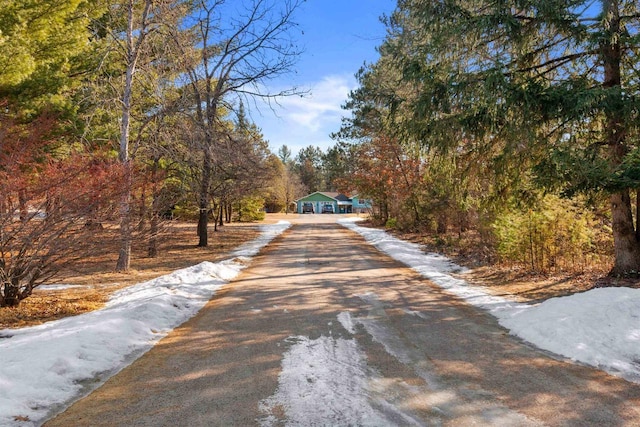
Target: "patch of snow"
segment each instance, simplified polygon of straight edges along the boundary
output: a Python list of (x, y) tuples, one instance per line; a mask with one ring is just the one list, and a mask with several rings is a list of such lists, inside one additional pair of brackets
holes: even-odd
[(403, 308), (403, 312), (404, 312), (409, 315), (418, 317), (426, 320), (429, 317), (418, 311), (407, 309), (409, 308)]
[(33, 292), (48, 291), (55, 291), (71, 289), (82, 288), (89, 288), (89, 286), (85, 285), (63, 284), (42, 284), (35, 288)]
[[(468, 420), (469, 424), (500, 426), (536, 426), (541, 425), (530, 420), (524, 415), (504, 405), (497, 399), (491, 398), (487, 399), (487, 395), (482, 393), (474, 394), (473, 390), (466, 390), (464, 394), (459, 394), (453, 389), (441, 383), (437, 376), (433, 375), (434, 369), (424, 355), (411, 341), (407, 341), (398, 335), (396, 331), (389, 327), (389, 319), (383, 308), (383, 304), (375, 294), (369, 293), (359, 296), (362, 300), (370, 305), (369, 313), (365, 316), (353, 318), (353, 323), (362, 325), (374, 341), (382, 345), (388, 353), (402, 363), (411, 367), (425, 382), (427, 389), (414, 385), (410, 395), (419, 397), (438, 414), (450, 419), (459, 416), (468, 411), (469, 406), (482, 402), (483, 408), (478, 417), (474, 421)], [(436, 417), (430, 425), (441, 425), (442, 421)], [(406, 310), (407, 314), (416, 315), (416, 311)]]
[(338, 314), (337, 318), (338, 320), (344, 328), (346, 330), (351, 334), (355, 334), (355, 324), (351, 315), (349, 312), (342, 312)]
[(599, 288), (570, 296), (550, 299), (527, 310), (499, 313), (500, 323), (516, 335), (542, 348), (592, 366), (599, 367), (628, 380), (640, 383), (640, 290), (627, 288)]
[[(0, 331), (4, 339), (0, 340), (0, 426), (19, 426), (38, 425), (53, 407), (61, 405), (77, 396), (83, 389), (82, 382), (99, 377), (104, 380), (144, 353), (173, 329), (197, 313), (218, 289), (238, 274), (246, 265), (248, 260), (272, 239), (289, 227), (289, 223), (281, 222), (275, 225), (261, 226), (262, 232), (259, 238), (242, 246), (232, 254), (232, 258), (218, 263), (205, 262), (116, 292), (103, 309), (81, 315), (50, 322), (38, 326)], [(14, 417), (28, 418), (31, 422), (16, 421)]]
[[(353, 219), (337, 221), (342, 225), (360, 234), (378, 249), (413, 269), (436, 284), (474, 305), (487, 310), (497, 318), (499, 322), (513, 334), (539, 347), (579, 362), (599, 368), (628, 380), (640, 383), (640, 289), (620, 288), (601, 288), (570, 296), (550, 299), (537, 305), (522, 304), (492, 295), (480, 287), (471, 286), (466, 282), (450, 275), (466, 270), (441, 255), (423, 252), (422, 248), (418, 245), (400, 240), (381, 230), (358, 226)], [(372, 296), (361, 296), (365, 301), (372, 302)]]
[(282, 371), (279, 376), (279, 385), (275, 394), (261, 402), (260, 409), (265, 416), (259, 420), (261, 426), (281, 425), (282, 417), (286, 417), (286, 426), (332, 425), (377, 426), (388, 425), (388, 420), (369, 403), (368, 379), (371, 375), (367, 367), (365, 356), (358, 347), (355, 340), (337, 339), (330, 337), (323, 337), (313, 340), (303, 336), (291, 337), (286, 341), (294, 343), (285, 354), (282, 363)]

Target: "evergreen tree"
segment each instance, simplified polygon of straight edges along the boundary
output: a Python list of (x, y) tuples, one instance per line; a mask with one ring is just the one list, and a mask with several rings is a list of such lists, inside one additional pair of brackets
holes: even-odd
[(614, 275), (640, 271), (640, 238), (634, 226), (630, 192), (639, 188), (637, 160), (638, 110), (637, 50), (640, 46), (640, 10), (637, 2), (630, 0), (604, 0), (600, 2), (568, 0), (506, 1), (465, 1), (427, 2), (415, 0), (400, 0), (394, 14), (388, 19), (389, 35), (381, 50), (384, 56), (391, 58), (402, 73), (402, 84), (386, 100), (396, 123), (429, 150), (479, 152), (478, 160), (502, 174), (495, 187), (517, 184), (531, 174), (539, 184), (571, 194), (577, 191), (609, 193), (615, 252)]
[(323, 174), (323, 155), (322, 150), (318, 147), (312, 146), (308, 146), (299, 151), (294, 160), (293, 169), (300, 178), (303, 184), (307, 187), (309, 192), (323, 191), (327, 191), (326, 185)]

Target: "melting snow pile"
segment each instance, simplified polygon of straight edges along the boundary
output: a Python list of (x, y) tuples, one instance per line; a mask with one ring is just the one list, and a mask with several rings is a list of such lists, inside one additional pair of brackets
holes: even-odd
[(50, 408), (61, 405), (82, 391), (81, 382), (101, 376), (103, 380), (139, 357), (173, 329), (197, 313), (220, 287), (232, 279), (245, 267), (248, 260), (270, 241), (291, 225), (287, 221), (272, 225), (262, 226), (262, 234), (255, 240), (242, 246), (232, 254), (232, 258), (218, 263), (205, 262), (122, 290), (116, 293), (103, 309), (77, 316), (50, 322), (38, 326), (11, 330), (0, 330), (0, 426), (29, 425), (24, 422), (16, 422), (15, 417), (37, 421), (46, 416)]
[(282, 364), (282, 372), (279, 377), (279, 387), (275, 395), (261, 402), (261, 411), (267, 416), (260, 420), (261, 426), (281, 425), (277, 408), (283, 409), (286, 415), (287, 425), (386, 425), (386, 421), (369, 403), (367, 387), (368, 370), (364, 356), (358, 347), (356, 341), (339, 338), (323, 337), (313, 340), (306, 337), (292, 337), (287, 340), (295, 344), (285, 354)]
[(380, 250), (417, 271), (424, 277), (473, 304), (489, 311), (513, 334), (541, 348), (583, 363), (600, 368), (631, 381), (640, 382), (640, 289), (620, 288), (601, 288), (570, 296), (550, 299), (538, 305), (521, 304), (488, 294), (482, 288), (471, 286), (463, 280), (450, 276), (465, 270), (441, 255), (423, 252), (421, 246), (395, 238), (384, 231), (358, 226), (353, 219), (338, 221), (344, 226), (358, 233)]

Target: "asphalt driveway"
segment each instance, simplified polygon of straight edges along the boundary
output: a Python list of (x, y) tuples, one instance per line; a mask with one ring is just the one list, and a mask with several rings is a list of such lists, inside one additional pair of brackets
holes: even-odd
[[(640, 425), (640, 387), (597, 370), (559, 360), (510, 336), (492, 317), (449, 294), (366, 244), (362, 238), (337, 224), (330, 215), (304, 216), (253, 260), (251, 265), (214, 297), (198, 315), (175, 330), (150, 351), (89, 395), (44, 425), (50, 426), (234, 426), (267, 425), (488, 425), (611, 426)], [(294, 382), (296, 372), (302, 375), (299, 383)]]

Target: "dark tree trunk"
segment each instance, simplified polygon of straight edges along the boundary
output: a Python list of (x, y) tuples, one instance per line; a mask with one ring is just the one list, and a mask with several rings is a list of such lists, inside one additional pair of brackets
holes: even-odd
[(640, 241), (640, 190), (639, 188), (636, 192), (636, 227), (635, 231), (636, 235), (636, 240)]
[(26, 222), (28, 218), (27, 195), (25, 190), (21, 189), (18, 193), (19, 211), (19, 215), (20, 219), (22, 222)]
[(233, 210), (232, 205), (231, 203), (227, 203), (226, 210), (226, 215), (225, 219), (227, 223), (231, 223), (232, 221), (232, 214)]
[(130, 161), (126, 161), (124, 164), (125, 176), (125, 190), (121, 200), (120, 209), (120, 237), (121, 243), (116, 268), (117, 272), (129, 271), (130, 266), (132, 238), (131, 227), (131, 212), (130, 214), (131, 205), (132, 170)]
[[(615, 257), (614, 264), (610, 274), (615, 275), (623, 275), (640, 271), (640, 247), (634, 226), (629, 190), (625, 189), (610, 195)], [(618, 0), (603, 1), (604, 14), (610, 18), (608, 34), (601, 46), (603, 57), (604, 79), (603, 85), (604, 89), (615, 89), (621, 87), (621, 48), (619, 40), (620, 28), (619, 5)], [(626, 128), (624, 118), (624, 111), (615, 106), (609, 108), (606, 112), (606, 137), (612, 166), (617, 167), (622, 161), (628, 150), (625, 144), (626, 134)]]
[(152, 193), (151, 213), (150, 214), (149, 231), (150, 233), (148, 249), (148, 257), (155, 258), (158, 254), (158, 238), (160, 214), (160, 204), (158, 186), (157, 182), (158, 180), (159, 158), (155, 158), (153, 164), (151, 173)]
[(159, 223), (159, 219), (158, 215), (154, 213), (150, 220), (150, 235), (148, 249), (148, 256), (152, 258), (157, 257), (158, 253), (158, 241)]
[(438, 215), (437, 224), (437, 234), (446, 234), (446, 233), (448, 229), (448, 219), (445, 213), (441, 213)]
[(208, 217), (209, 195), (209, 191), (211, 176), (212, 159), (209, 145), (208, 143), (204, 150), (202, 178), (199, 200), (199, 211), (198, 232), (199, 240), (198, 247), (208, 247)]
[(198, 226), (197, 231), (198, 229), (198, 234), (199, 240), (198, 247), (208, 247), (208, 213), (206, 208), (200, 208), (199, 215)]
[(21, 300), (19, 296), (19, 288), (16, 286), (14, 286), (10, 283), (6, 283), (2, 285), (3, 287), (3, 291), (1, 296), (0, 294), (0, 307), (17, 307)]
[(636, 235), (631, 208), (631, 204), (629, 192), (625, 190), (611, 195), (610, 199), (612, 215), (612, 227), (613, 231), (615, 255), (614, 266), (611, 271), (611, 275), (623, 275), (631, 273), (637, 274), (640, 270), (640, 249)]
[(211, 212), (213, 217), (214, 231), (215, 232), (219, 231), (218, 230), (218, 222), (219, 216), (218, 218), (219, 212), (219, 206), (215, 201), (211, 210)]

